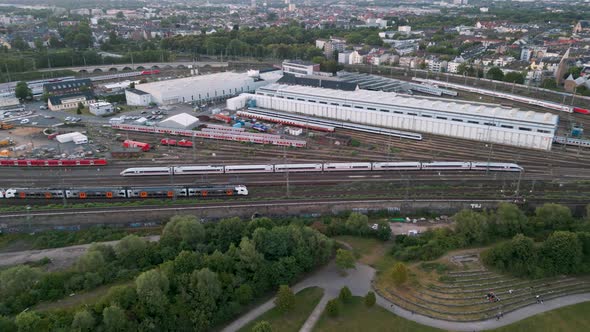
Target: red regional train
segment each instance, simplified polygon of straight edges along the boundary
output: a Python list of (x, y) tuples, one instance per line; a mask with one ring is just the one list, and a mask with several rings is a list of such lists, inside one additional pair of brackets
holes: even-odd
[(9, 160), (0, 160), (0, 166), (7, 167), (60, 167), (83, 166), (100, 166), (107, 165), (107, 159), (75, 159), (45, 160), (28, 159), (18, 160)]

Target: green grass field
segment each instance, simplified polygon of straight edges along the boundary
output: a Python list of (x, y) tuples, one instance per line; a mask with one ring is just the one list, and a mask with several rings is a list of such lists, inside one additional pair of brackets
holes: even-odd
[(243, 332), (247, 332), (251, 331), (255, 324), (261, 321), (266, 321), (270, 323), (272, 327), (272, 331), (291, 332), (297, 332), (305, 322), (323, 295), (323, 289), (316, 287), (311, 287), (303, 290), (296, 294), (295, 307), (292, 311), (285, 314), (280, 313), (278, 309), (274, 308), (265, 313), (257, 319), (253, 321), (238, 331)]
[(339, 316), (335, 318), (329, 317), (326, 312), (323, 313), (314, 330), (318, 332), (346, 332), (389, 331), (402, 332), (406, 331), (411, 332), (433, 332), (441, 330), (418, 324), (412, 321), (399, 317), (376, 305), (371, 308), (366, 307), (362, 297), (353, 297), (350, 303), (345, 304), (341, 304)]
[(492, 331), (499, 332), (531, 332), (535, 331), (552, 332), (559, 332), (563, 331), (572, 332), (584, 332), (590, 330), (590, 317), (587, 312), (590, 312), (590, 302), (586, 302), (561, 308), (527, 318), (521, 321)]

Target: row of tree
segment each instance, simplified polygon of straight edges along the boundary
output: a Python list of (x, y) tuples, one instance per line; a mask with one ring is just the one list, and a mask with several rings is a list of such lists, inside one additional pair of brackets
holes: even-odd
[(538, 278), (542, 277), (590, 272), (590, 232), (580, 232), (558, 231), (551, 234), (546, 240), (536, 244), (533, 239), (522, 234), (518, 234), (509, 241), (497, 245), (483, 253), (482, 258), (484, 263), (501, 271), (522, 277), (529, 277)]
[(454, 229), (444, 228), (428, 231), (417, 237), (413, 236), (400, 235), (396, 237), (392, 253), (396, 258), (404, 261), (417, 260), (431, 260), (442, 256), (446, 251), (454, 249), (487, 244), (504, 239), (508, 239), (519, 233), (541, 240), (545, 238), (555, 231), (581, 231), (590, 230), (590, 223), (585, 220), (578, 220), (573, 217), (569, 208), (558, 204), (545, 204), (537, 208), (533, 216), (528, 216), (515, 205), (507, 203), (501, 203), (496, 211), (477, 212), (470, 210), (462, 210), (453, 217), (455, 224)]
[[(81, 310), (48, 314), (29, 311), (17, 315), (14, 322), (8, 320), (8, 324), (15, 324), (20, 331), (22, 326), (29, 326), (31, 331), (68, 329), (85, 330), (100, 329), (110, 331), (144, 330), (163, 331), (204, 331), (223, 323), (236, 316), (254, 299), (258, 298), (281, 285), (291, 283), (303, 273), (327, 262), (332, 254), (332, 241), (313, 229), (299, 225), (279, 226), (273, 220), (262, 218), (246, 222), (235, 218), (222, 220), (218, 223), (204, 225), (191, 216), (173, 217), (164, 229), (159, 243), (148, 243), (134, 236), (127, 237), (114, 247), (95, 246), (78, 260), (72, 276), (84, 277), (83, 282), (91, 282), (90, 274), (100, 279), (119, 274), (122, 268), (144, 267), (144, 271), (136, 277), (134, 283), (111, 288), (106, 296), (92, 306)], [(60, 283), (69, 280), (58, 280), (41, 288), (38, 284), (44, 284), (44, 274), (34, 269), (24, 270), (20, 267), (3, 271), (0, 275), (0, 295), (4, 306), (15, 309), (10, 302), (19, 297), (18, 293), (31, 293), (27, 287), (37, 291), (47, 288), (48, 292), (59, 289), (53, 300), (63, 295)], [(117, 261), (117, 266), (110, 265), (112, 261)]]

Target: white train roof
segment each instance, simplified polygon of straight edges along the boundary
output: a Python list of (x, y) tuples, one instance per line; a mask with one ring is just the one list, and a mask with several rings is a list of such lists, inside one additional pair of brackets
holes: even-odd
[(368, 105), (372, 104), (377, 105), (403, 107), (414, 109), (418, 111), (423, 110), (446, 112), (467, 115), (472, 115), (493, 118), (533, 122), (548, 124), (556, 124), (558, 121), (558, 116), (550, 113), (543, 113), (531, 111), (523, 111), (517, 108), (508, 108), (498, 105), (483, 103), (475, 103), (471, 102), (430, 97), (419, 97), (403, 95), (391, 92), (374, 91), (368, 90), (345, 91), (305, 86), (285, 85), (274, 83), (260, 88), (257, 91), (263, 91), (288, 94), (303, 95), (320, 99), (324, 99), (339, 100), (348, 104), (353, 103)]

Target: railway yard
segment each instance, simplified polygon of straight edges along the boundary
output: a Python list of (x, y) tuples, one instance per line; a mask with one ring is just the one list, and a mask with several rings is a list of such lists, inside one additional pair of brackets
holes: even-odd
[[(242, 136), (277, 135), (284, 140), (304, 142), (300, 147), (196, 137), (184, 138), (191, 143), (182, 147), (161, 144), (163, 139), (182, 139), (174, 135), (114, 129), (102, 120), (70, 124), (57, 130), (85, 132), (89, 139), (89, 144), (59, 143), (48, 139), (44, 128), (21, 126), (2, 132), (11, 136), (17, 146), (27, 146), (17, 153), (19, 159), (84, 159), (105, 158), (109, 163), (100, 166), (23, 167), (7, 166), (1, 168), (0, 188), (35, 188), (45, 193), (48, 189), (64, 190), (91, 188), (102, 188), (110, 192), (139, 190), (136, 196), (113, 196), (120, 199), (158, 198), (175, 200), (177, 204), (193, 204), (194, 198), (180, 194), (183, 188), (215, 186), (247, 186), (247, 195), (229, 195), (245, 200), (291, 199), (406, 199), (503, 199), (521, 202), (561, 202), (583, 204), (590, 198), (590, 170), (587, 166), (590, 156), (589, 147), (554, 144), (549, 151), (422, 133), (420, 140), (336, 127), (332, 133), (306, 129), (296, 135), (285, 125), (263, 121), (264, 134), (248, 129), (241, 130)], [(206, 174), (124, 177), (119, 174), (127, 168), (193, 165), (262, 165), (383, 162), (406, 162), (427, 163), (432, 161), (457, 162), (504, 163), (516, 164), (525, 170), (513, 172), (462, 169), (381, 170), (352, 169), (335, 172), (324, 169), (314, 172)], [(528, 111), (545, 112), (560, 115), (556, 136), (568, 136), (573, 127), (590, 128), (590, 115), (568, 113), (512, 102), (512, 106)], [(28, 195), (12, 200), (2, 200), (5, 208), (19, 210), (27, 206), (39, 209), (48, 202), (71, 205), (81, 200), (94, 201), (99, 197), (42, 195), (39, 199)], [(216, 109), (225, 107), (222, 103), (198, 109), (199, 127), (192, 129), (202, 133), (208, 124), (215, 130), (233, 130), (232, 126), (214, 120)], [(499, 102), (496, 98), (461, 91), (458, 98), (482, 102)], [(125, 139), (147, 143), (152, 148), (144, 150), (122, 148)], [(155, 111), (137, 106), (123, 114), (131, 118)], [(141, 195), (142, 188), (158, 188), (161, 196)], [(235, 122), (248, 120), (235, 117), (236, 111), (222, 111)], [(168, 107), (169, 113), (187, 111), (181, 106)], [(215, 199), (206, 195), (192, 195), (200, 198)]]

